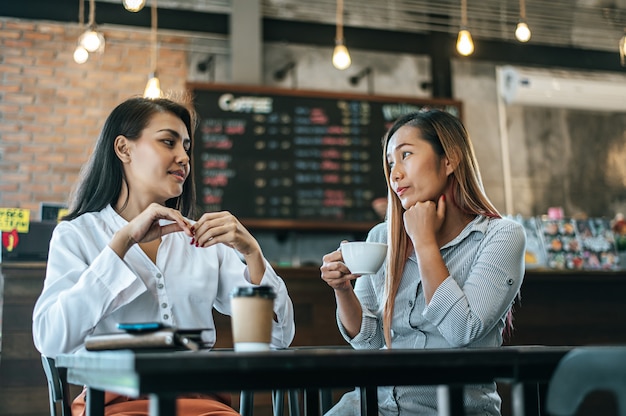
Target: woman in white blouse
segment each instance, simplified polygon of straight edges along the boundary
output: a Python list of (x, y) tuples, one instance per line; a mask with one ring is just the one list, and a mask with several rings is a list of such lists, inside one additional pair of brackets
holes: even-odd
[[(484, 192), (472, 144), (464, 127), (458, 119), (444, 111), (430, 110), (406, 115), (397, 120), (384, 138), (384, 166), (388, 187), (387, 222), (373, 227), (367, 240), (388, 243), (388, 255), (384, 266), (374, 275), (353, 275), (345, 265), (340, 250), (324, 255), (321, 276), (335, 291), (339, 329), (347, 341), (359, 349), (410, 348), (495, 347), (502, 345), (503, 335), (510, 326), (511, 308), (523, 282), (525, 235), (521, 226), (500, 216)], [(436, 388), (423, 386), (390, 386), (377, 389), (380, 415), (437, 415)], [(499, 415), (501, 402), (494, 383), (465, 387), (464, 406), (467, 415)], [(352, 415), (358, 407), (358, 394), (352, 392), (345, 395), (328, 415)]]
[[(288, 348), (295, 334), (293, 306), (284, 283), (266, 260), (256, 239), (228, 212), (205, 213), (194, 222), (195, 195), (192, 160), (193, 114), (184, 106), (167, 99), (132, 98), (117, 106), (107, 118), (93, 154), (83, 170), (67, 216), (55, 229), (51, 240), (44, 288), (34, 308), (33, 331), (35, 345), (41, 353), (53, 357), (82, 350), (86, 336), (116, 332), (118, 323), (154, 321), (177, 328), (200, 328), (215, 329), (212, 313), (213, 308), (224, 314), (230, 314), (230, 291), (237, 286), (268, 285), (276, 292), (272, 333), (272, 347)], [(178, 401), (179, 415), (237, 415), (222, 396), (195, 395)], [(147, 400), (134, 400), (116, 395), (106, 394), (106, 415), (134, 412), (147, 415)], [(72, 415), (84, 414), (84, 398), (80, 396), (73, 402)]]

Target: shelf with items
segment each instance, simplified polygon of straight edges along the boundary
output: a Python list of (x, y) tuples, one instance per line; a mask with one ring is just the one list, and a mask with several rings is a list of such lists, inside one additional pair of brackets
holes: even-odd
[(541, 217), (523, 217), (518, 215), (510, 218), (524, 225), (527, 238), (526, 265), (527, 269), (576, 270), (603, 271), (615, 271), (626, 266), (620, 262), (620, 258), (616, 246), (616, 237), (611, 227), (610, 219), (602, 218), (591, 218), (581, 219), (567, 218), (553, 219)]

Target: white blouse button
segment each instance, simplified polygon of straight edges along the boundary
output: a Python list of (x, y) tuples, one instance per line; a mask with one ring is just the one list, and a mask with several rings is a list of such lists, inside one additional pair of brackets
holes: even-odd
[(161, 278), (162, 276), (162, 274), (161, 273), (157, 273), (156, 276), (156, 278)]
[(167, 303), (162, 303), (161, 307), (162, 305), (162, 308), (167, 308), (168, 304), (167, 306)]

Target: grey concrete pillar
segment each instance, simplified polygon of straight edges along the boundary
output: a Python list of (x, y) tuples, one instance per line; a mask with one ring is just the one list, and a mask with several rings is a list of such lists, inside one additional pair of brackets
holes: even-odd
[(231, 56), (232, 82), (238, 84), (249, 84), (260, 85), (262, 82), (262, 31), (261, 0), (232, 0), (232, 10), (230, 20), (230, 42)]

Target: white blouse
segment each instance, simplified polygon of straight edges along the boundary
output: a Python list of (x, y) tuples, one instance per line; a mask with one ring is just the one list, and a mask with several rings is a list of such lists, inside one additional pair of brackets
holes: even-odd
[[(71, 221), (64, 221), (55, 227), (51, 240), (43, 291), (36, 303), (33, 314), (33, 336), (36, 349), (52, 358), (62, 353), (72, 353), (82, 348), (86, 336), (120, 331), (116, 328), (119, 322), (140, 322), (155, 321), (180, 328), (201, 328), (214, 329), (213, 308), (223, 314), (230, 315), (230, 293), (236, 286), (252, 286), (247, 267), (241, 260), (236, 250), (220, 244), (206, 248), (199, 248), (190, 244), (191, 238), (180, 232), (163, 236), (154, 264), (138, 245), (134, 245), (122, 259), (108, 246), (113, 234), (128, 223), (108, 205), (103, 211), (84, 214)], [(277, 294), (273, 308), (277, 318), (272, 327), (272, 348), (284, 348), (289, 346), (295, 334), (293, 306), (283, 281), (266, 260), (266, 269), (261, 284), (271, 286)], [(210, 341), (214, 343), (216, 335), (213, 329)]]

